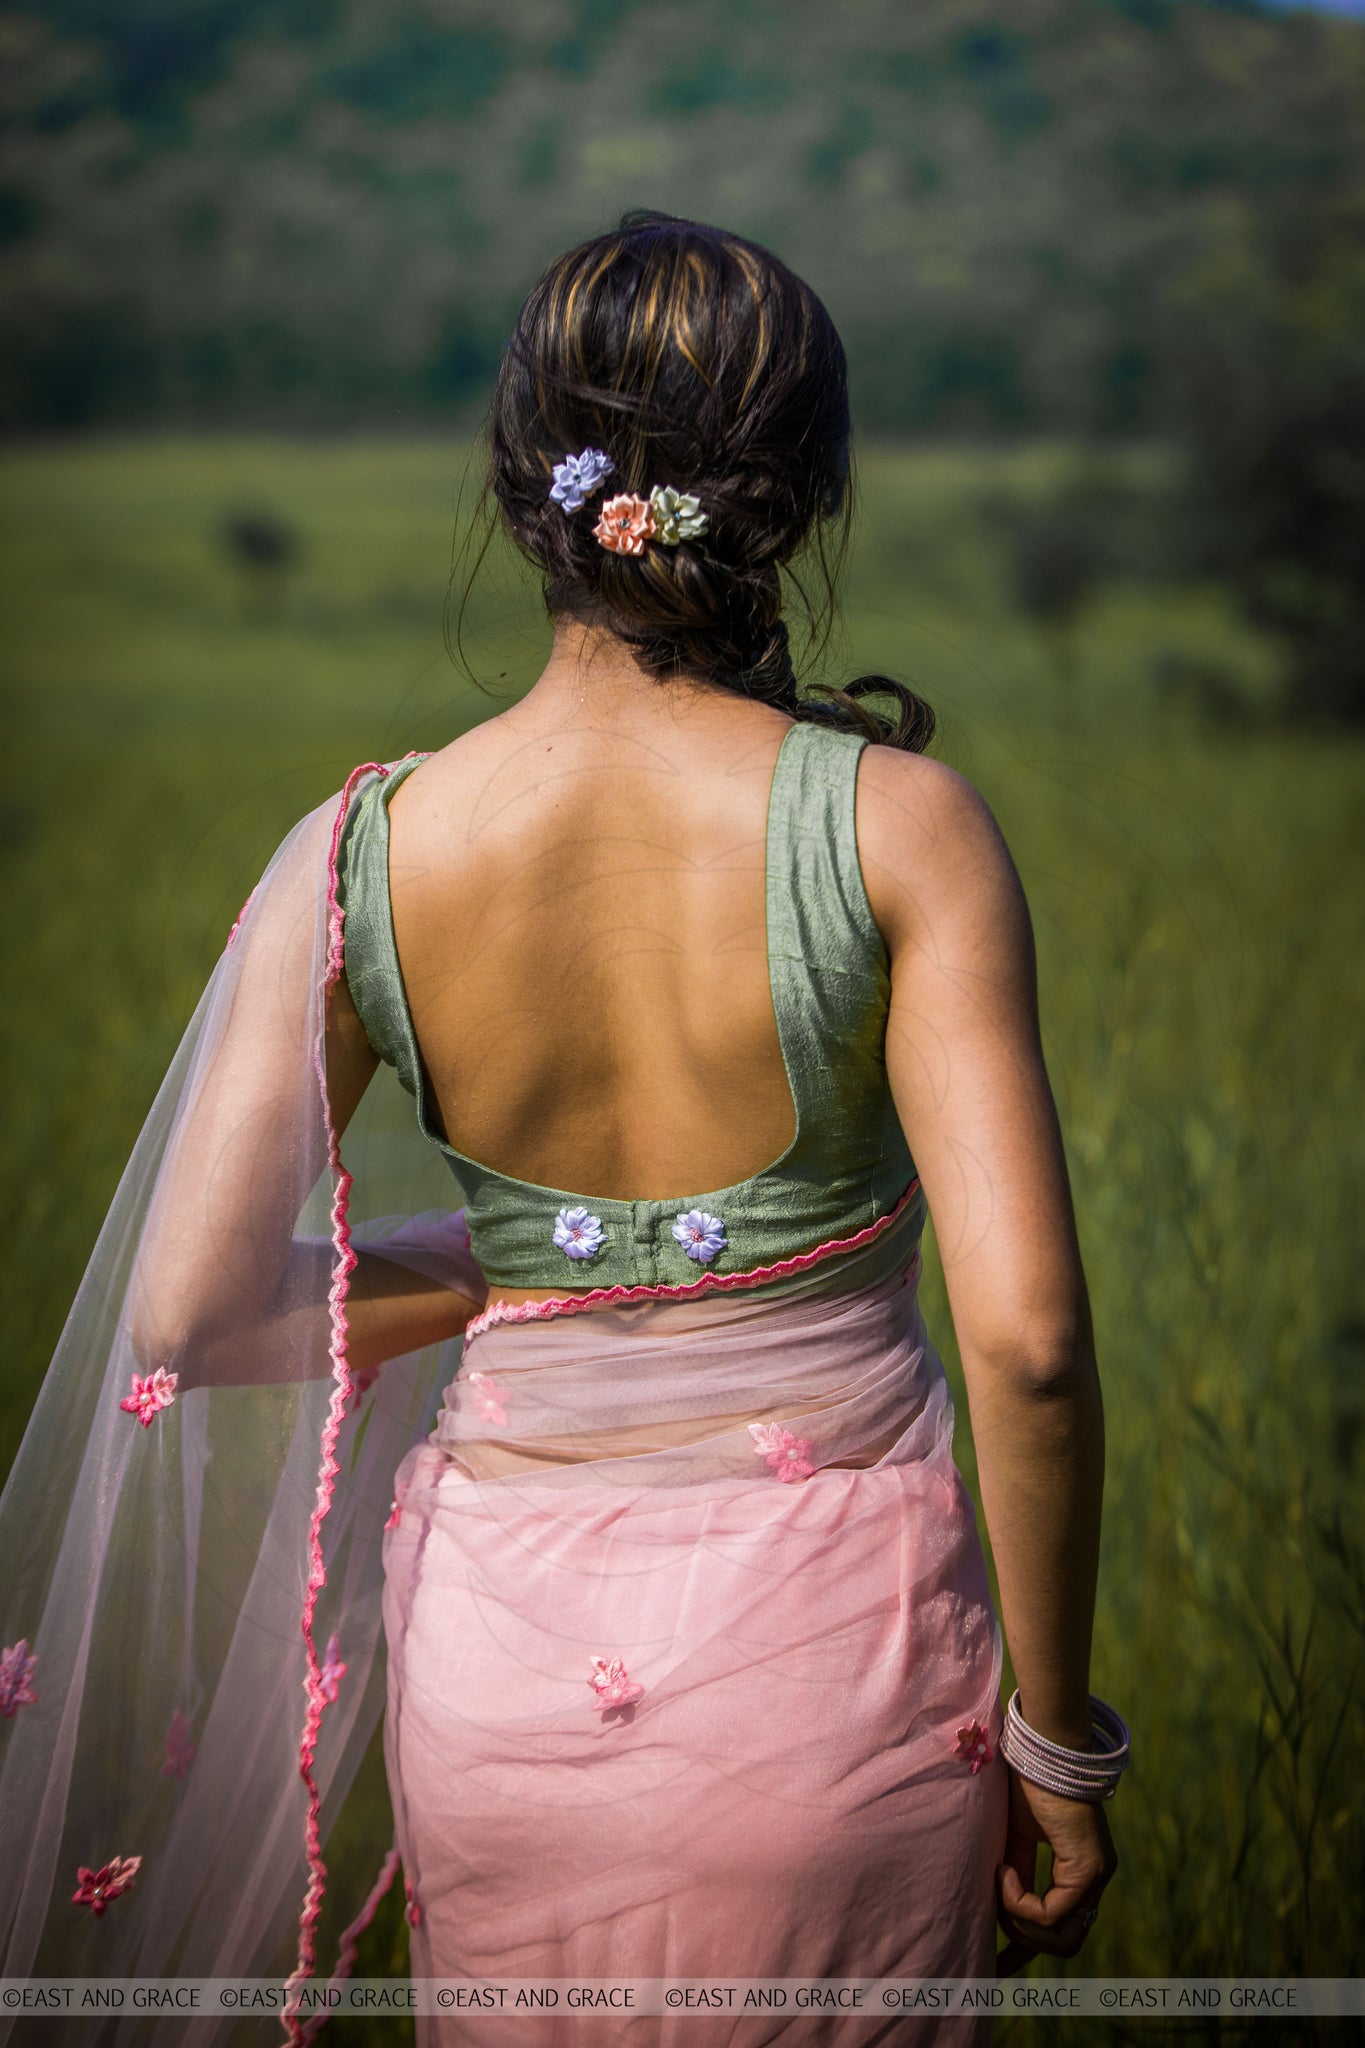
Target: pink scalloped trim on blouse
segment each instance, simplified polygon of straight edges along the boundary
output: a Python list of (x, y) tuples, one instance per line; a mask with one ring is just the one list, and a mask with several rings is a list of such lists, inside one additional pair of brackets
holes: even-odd
[[(580, 1295), (512, 1305), (493, 1301), (471, 1321), (464, 1332), (464, 1345), (501, 1322), (526, 1322), (649, 1299), (690, 1299), (706, 1293), (750, 1287), (801, 1272), (831, 1256), (861, 1248), (883, 1234), (902, 1213), (920, 1187), (918, 1176), (884, 1216), (850, 1237), (826, 1242), (810, 1251), (770, 1265), (735, 1274), (706, 1273), (693, 1283), (619, 1284)], [(918, 1248), (906, 1271), (913, 1272), (922, 1260)]]

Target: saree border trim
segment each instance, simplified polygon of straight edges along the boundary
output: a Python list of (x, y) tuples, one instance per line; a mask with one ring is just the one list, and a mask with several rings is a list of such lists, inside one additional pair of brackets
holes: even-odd
[[(341, 1159), (340, 1136), (332, 1116), (326, 1077), (326, 998), (344, 967), (344, 908), (340, 895), (338, 861), (343, 830), (353, 792), (365, 774), (389, 775), (389, 765), (368, 761), (351, 770), (340, 793), (330, 835), (326, 869), (326, 950), (321, 977), (322, 1013), (311, 1055), (321, 1097), (332, 1186), (330, 1215), (333, 1262), (328, 1301), (330, 1327), (328, 1353), (332, 1369), (332, 1388), (319, 1442), (316, 1492), (307, 1535), (308, 1565), (300, 1623), (306, 1651), (305, 1710), (298, 1742), (298, 1770), (307, 1792), (303, 1837), (307, 1877), (297, 1924), (297, 1955), (286, 1985), (291, 1992), (316, 1973), (316, 1936), (329, 1874), (322, 1850), (320, 1795), (313, 1770), (323, 1715), (330, 1701), (318, 1657), (314, 1629), (318, 1596), (328, 1580), (320, 1533), (331, 1508), (340, 1467), (336, 1449), (355, 1386), (350, 1370), (347, 1304), (351, 1274), (358, 1261), (350, 1238), (349, 1199), (354, 1180)], [(398, 1860), (391, 1850), (358, 1917), (342, 1939), (363, 1931), (391, 1882)], [(313, 2031), (296, 2010), (287, 2008), (281, 2020), (291, 2048), (303, 2048)], [(226, 942), (231, 946), (250, 907), (250, 896)]]

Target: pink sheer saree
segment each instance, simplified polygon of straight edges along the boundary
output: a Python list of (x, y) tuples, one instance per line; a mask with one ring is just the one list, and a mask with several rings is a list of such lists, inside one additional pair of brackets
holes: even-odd
[[(1007, 1781), (998, 1757), (1000, 1642), (973, 1514), (951, 1458), (952, 1404), (917, 1308), (914, 1206), (869, 1243), (759, 1287), (601, 1308), (479, 1318), (462, 1371), (458, 1343), (392, 1360), (362, 1385), (347, 1367), (346, 1295), (358, 1244), (482, 1298), (460, 1223), (430, 1197), (449, 1181), (386, 1072), (347, 1135), (345, 1172), (326, 1094), (326, 996), (342, 965), (335, 852), (352, 781), (291, 832), (253, 893), (201, 999), (120, 1185), (1, 1501), (0, 1931), (5, 1975), (311, 1975), (337, 1967), (318, 1939), (329, 1879), (324, 1848), (381, 1714), (417, 1975), (991, 1973)], [(233, 2020), (82, 2022), (81, 2040), (225, 2040)], [(337, 1919), (361, 1925), (398, 1860), (379, 1831)], [(418, 2022), (424, 2040), (465, 2039), (470, 2021)], [(791, 2039), (837, 2040), (840, 2023), (803, 2019)], [(668, 2041), (672, 2022), (650, 2020), (633, 2038)], [(574, 2039), (609, 2038), (599, 2014)]]
[[(952, 1398), (917, 1307), (916, 1217), (909, 1213), (874, 1247), (818, 1265), (773, 1296), (727, 1292), (559, 1315), (480, 1320), (431, 1438), (403, 1459), (385, 1548), (386, 1754), (412, 1908), (414, 1975), (474, 1977), (992, 1976), (995, 1952), (994, 1871), (1004, 1848), (1006, 1778), (997, 1756), (1001, 1646), (972, 1508), (952, 1458)], [(809, 2042), (911, 2038), (909, 2021), (708, 2017), (599, 2023), (593, 2038)], [(499, 2041), (586, 2040), (575, 2020), (499, 2019)], [(470, 2014), (419, 2023), (419, 2041), (484, 2040), (488, 2021)], [(932, 2037), (981, 2040), (988, 2030), (966, 2020)]]
[[(399, 1459), (426, 1431), (459, 1354), (454, 1344), (391, 1361), (364, 1392), (347, 1370), (345, 1301), (355, 1238), (481, 1297), (482, 1280), (448, 1219), (413, 1220), (423, 1147), (405, 1123), (401, 1145), (373, 1117), (354, 1134), (376, 1197), (403, 1212), (353, 1228), (325, 1087), (327, 990), (341, 967), (334, 865), (342, 796), (302, 820), (277, 852), (229, 938), (145, 1124), (91, 1258), (0, 1502), (0, 1952), (5, 1976), (312, 1974), (326, 1883), (323, 1842), (383, 1711), (381, 1540)], [(82, 2041), (225, 2037), (233, 2023), (128, 2018), (82, 2022)], [(390, 1844), (382, 1837), (344, 1915), (359, 1911)]]

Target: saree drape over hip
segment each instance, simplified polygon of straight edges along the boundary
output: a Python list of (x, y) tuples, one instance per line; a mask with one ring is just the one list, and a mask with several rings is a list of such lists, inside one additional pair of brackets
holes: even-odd
[[(510, 1977), (991, 1975), (995, 1950), (994, 1869), (1003, 1848), (1005, 1779), (997, 1763), (975, 1768), (960, 1731), (977, 1725), (995, 1758), (1001, 1654), (973, 1512), (951, 1455), (952, 1400), (917, 1306), (916, 1264), (889, 1263), (882, 1243), (861, 1265), (773, 1302), (726, 1294), (497, 1325), (471, 1341), (431, 1441), (411, 1451), (398, 1472), (396, 1521), (386, 1536), (387, 1754), (401, 1854), (416, 1906), (413, 1973)], [(905, 2022), (736, 2019), (639, 2020), (621, 2039), (792, 2040), (910, 2039)], [(488, 2038), (479, 2017), (430, 2023), (431, 2038), (450, 2042)], [(550, 2040), (543, 2018), (520, 2038)]]
[[(886, 959), (859, 874), (853, 820), (859, 741), (802, 724), (785, 735), (769, 799), (767, 932), (773, 1004), (797, 1119), (788, 1152), (749, 1182), (665, 1201), (612, 1201), (516, 1181), (454, 1150), (430, 1101), (398, 969), (387, 891), (387, 798), (421, 758), (363, 770), (288, 836), (235, 925), (121, 1182), (0, 1505), (4, 1637), (0, 1642), (0, 1941), (5, 1975), (318, 1975), (342, 1968), (401, 1860), (416, 1977), (990, 1975), (1007, 1786), (999, 1754), (1001, 1642), (973, 1511), (952, 1457), (953, 1403), (917, 1304), (924, 1201), (885, 1084)], [(418, 2041), (641, 2041), (825, 2042), (983, 2039), (989, 2024), (798, 2017), (606, 2020), (419, 2020)], [(347, 1362), (346, 1292), (358, 1244), (488, 1303), (465, 1337), (354, 1377)], [(377, 1085), (340, 1149), (326, 1103), (326, 992), (344, 971), (369, 1038), (416, 1102)], [(326, 1846), (339, 1818), (355, 1844), (351, 1786), (381, 1715), (395, 1832), (332, 1900)], [(226, 2041), (233, 2023), (128, 2016), (82, 2026), (82, 2041)], [(558, 1300), (508, 1309), (499, 1289), (550, 1285)], [(463, 1206), (429, 1197), (444, 1154)]]

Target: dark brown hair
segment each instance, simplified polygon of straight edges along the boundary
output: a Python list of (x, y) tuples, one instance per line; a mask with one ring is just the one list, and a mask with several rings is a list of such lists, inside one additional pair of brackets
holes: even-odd
[[(521, 310), (497, 375), (490, 422), (488, 486), (520, 551), (542, 572), (547, 610), (601, 622), (628, 644), (649, 672), (696, 674), (807, 719), (849, 727), (875, 740), (922, 752), (934, 735), (934, 712), (902, 684), (877, 675), (800, 695), (783, 615), (786, 583), (804, 611), (811, 652), (823, 652), (833, 629), (853, 515), (846, 357), (838, 333), (817, 295), (766, 249), (721, 230), (659, 213), (639, 211), (550, 264)], [(697, 496), (709, 522), (703, 536), (629, 556), (605, 549), (592, 534), (601, 499), (619, 492), (648, 496), (656, 484)], [(589, 447), (606, 451), (616, 467), (598, 500), (569, 515), (549, 495), (554, 464)], [(881, 715), (861, 700), (878, 694), (895, 700), (894, 716)]]

